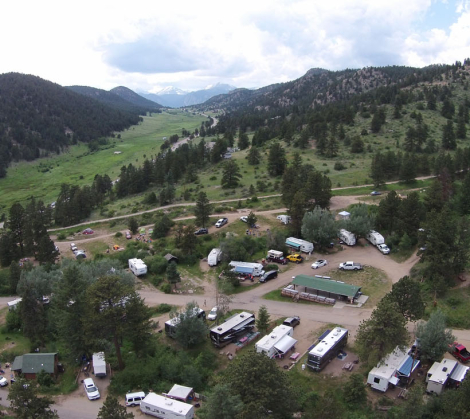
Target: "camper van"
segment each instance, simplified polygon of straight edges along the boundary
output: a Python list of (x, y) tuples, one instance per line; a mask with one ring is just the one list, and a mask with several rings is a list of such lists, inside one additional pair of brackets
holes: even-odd
[(286, 225), (290, 223), (291, 221), (291, 217), (287, 215), (280, 215), (276, 217), (282, 223)]
[(153, 416), (158, 418), (175, 419), (194, 419), (194, 407), (190, 404), (172, 399), (154, 393), (150, 393), (140, 402), (140, 409), (144, 414)]
[(356, 236), (352, 233), (344, 229), (342, 229), (339, 231), (338, 238), (342, 241), (347, 245), (350, 246), (354, 246), (356, 243)]
[(216, 266), (221, 260), (222, 256), (222, 252), (220, 248), (215, 248), (213, 249), (212, 249), (208, 256), (208, 265), (212, 267), (212, 266)]
[(98, 353), (94, 353), (92, 357), (93, 369), (94, 375), (97, 377), (105, 377), (107, 374), (106, 368), (106, 364), (104, 352), (100, 352)]
[(134, 258), (128, 260), (130, 270), (134, 273), (135, 276), (145, 275), (147, 272), (147, 268), (146, 264), (140, 259)]
[(253, 276), (254, 277), (261, 276), (265, 273), (263, 269), (263, 265), (259, 263), (242, 262), (236, 261), (232, 261), (228, 264), (232, 267), (233, 267), (232, 271), (236, 273), (245, 274), (249, 274)]
[(287, 246), (296, 250), (296, 251), (300, 251), (305, 253), (309, 253), (313, 252), (314, 248), (314, 247), (313, 243), (303, 240), (292, 237), (288, 237), (285, 242)]
[(366, 238), (371, 244), (376, 245), (374, 246), (380, 245), (385, 243), (384, 237), (379, 233), (376, 231), (372, 230), (367, 234)]

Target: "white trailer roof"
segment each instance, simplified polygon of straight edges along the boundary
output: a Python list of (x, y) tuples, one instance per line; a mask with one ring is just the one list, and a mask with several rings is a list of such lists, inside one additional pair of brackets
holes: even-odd
[(403, 351), (397, 346), (394, 351), (382, 360), (378, 365), (371, 370), (369, 374), (389, 380), (390, 380), (399, 368), (404, 362), (407, 359), (409, 350)]
[(223, 324), (216, 326), (211, 329), (211, 333), (222, 334), (232, 329), (239, 329), (245, 325), (253, 320), (254, 316), (253, 313), (243, 312), (233, 316), (228, 319)]
[(273, 329), (271, 333), (265, 336), (256, 343), (256, 347), (266, 350), (270, 349), (283, 339), (287, 335), (291, 332), (293, 328), (289, 326), (281, 325)]
[(429, 381), (438, 382), (436, 383), (444, 384), (454, 371), (458, 364), (457, 360), (447, 359), (443, 359), (440, 363), (436, 363), (432, 365), (438, 364), (436, 368), (432, 368), (433, 370), (432, 374), (429, 378)]
[(297, 340), (287, 335), (286, 334), (283, 338), (274, 345), (277, 350), (282, 353), (285, 353), (291, 349), (297, 342)]
[(290, 237), (286, 239), (286, 242), (290, 242), (295, 243), (300, 245), (305, 244), (312, 244), (312, 243), (305, 240), (300, 239), (292, 237)]
[(22, 300), (22, 298), (18, 298), (16, 299), (11, 301), (6, 304), (10, 307), (13, 306), (14, 306), (21, 302)]
[(142, 402), (145, 403), (156, 406), (174, 412), (174, 413), (186, 415), (194, 407), (190, 404), (186, 403), (176, 400), (167, 398), (163, 396), (153, 393), (149, 393)]
[(242, 267), (255, 268), (262, 269), (263, 267), (264, 266), (260, 263), (243, 262), (239, 261), (231, 261), (229, 264), (230, 266), (235, 267)]
[(188, 387), (176, 384), (175, 384), (167, 394), (168, 397), (172, 397), (177, 399), (186, 400), (193, 390), (193, 388)]
[(143, 260), (135, 258), (131, 258), (133, 259), (129, 259), (129, 262), (133, 264), (137, 269), (146, 267), (146, 265), (143, 261)]
[(106, 364), (104, 352), (100, 352), (98, 353), (94, 353), (92, 357), (93, 365), (94, 367), (99, 366), (106, 366)]
[(323, 355), (339, 341), (344, 335), (348, 333), (348, 330), (340, 327), (335, 327), (332, 331), (321, 340), (308, 354), (321, 357)]

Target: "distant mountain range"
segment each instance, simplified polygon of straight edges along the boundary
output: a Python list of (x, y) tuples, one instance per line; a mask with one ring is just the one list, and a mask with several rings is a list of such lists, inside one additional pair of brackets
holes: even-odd
[(222, 94), (225, 94), (236, 89), (235, 87), (227, 84), (218, 83), (217, 84), (198, 91), (188, 92), (172, 86), (169, 86), (156, 93), (140, 93), (141, 96), (152, 101), (160, 104), (164, 106), (176, 108), (196, 105), (204, 102), (215, 96)]

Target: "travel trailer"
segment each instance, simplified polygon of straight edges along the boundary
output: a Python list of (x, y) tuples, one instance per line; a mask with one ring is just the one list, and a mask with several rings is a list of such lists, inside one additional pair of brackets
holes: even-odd
[(297, 251), (301, 251), (305, 253), (309, 253), (313, 252), (314, 248), (314, 247), (313, 243), (300, 239), (299, 239), (292, 237), (288, 237), (285, 242), (287, 246), (296, 250)]
[(105, 377), (107, 374), (106, 368), (106, 364), (104, 352), (100, 352), (98, 353), (94, 353), (92, 357), (93, 368), (94, 374), (97, 377)]
[(150, 393), (140, 402), (140, 409), (144, 414), (153, 416), (158, 418), (175, 419), (194, 419), (194, 407), (190, 404), (168, 398), (154, 393)]
[(216, 248), (212, 249), (208, 256), (208, 262), (209, 266), (216, 266), (221, 260), (222, 256), (222, 252), (220, 248)]
[(135, 276), (145, 275), (147, 272), (147, 268), (146, 264), (140, 259), (134, 258), (128, 260), (129, 267), (132, 272), (133, 272)]
[(265, 336), (261, 339), (255, 344), (256, 352), (264, 354), (270, 358), (281, 357), (289, 351), (297, 343), (296, 339), (292, 338), (293, 334), (293, 328), (285, 325), (281, 325), (275, 328), (274, 328), (272, 332)]
[(339, 231), (338, 238), (342, 241), (347, 245), (350, 246), (354, 246), (356, 243), (356, 236), (352, 233), (344, 229), (342, 229)]

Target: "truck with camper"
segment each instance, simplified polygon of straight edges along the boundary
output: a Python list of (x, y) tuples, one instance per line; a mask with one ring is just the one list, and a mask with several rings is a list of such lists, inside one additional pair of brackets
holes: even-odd
[(293, 347), (294, 347), (297, 342), (293, 337), (293, 328), (285, 325), (280, 325), (273, 329), (273, 331), (259, 340), (255, 345), (256, 351), (258, 353), (262, 353), (269, 357), (269, 358), (282, 357)]
[(300, 251), (306, 253), (312, 253), (314, 249), (314, 247), (313, 243), (300, 239), (299, 239), (292, 237), (288, 237), (286, 240), (285, 244), (289, 247), (295, 249), (296, 251)]
[(375, 246), (386, 243), (385, 242), (384, 238), (381, 234), (374, 230), (370, 230), (366, 237), (366, 238), (369, 242)]
[(266, 260), (269, 262), (273, 262), (285, 265), (288, 263), (286, 258), (284, 258), (283, 252), (275, 250), (269, 250), (267, 254)]
[(147, 267), (145, 263), (140, 259), (134, 258), (128, 260), (129, 268), (134, 274), (136, 276), (145, 275), (147, 272)]
[(339, 233), (338, 234), (338, 238), (347, 245), (350, 246), (354, 246), (356, 243), (356, 236), (352, 233), (344, 229), (340, 229)]
[(260, 263), (242, 262), (236, 261), (232, 261), (228, 264), (233, 268), (231, 272), (235, 272), (236, 274), (251, 275), (254, 277), (262, 276), (265, 273), (263, 269), (263, 265)]
[(100, 352), (98, 353), (94, 353), (92, 356), (92, 362), (94, 375), (97, 377), (104, 377), (107, 375), (106, 362), (104, 352)]
[(140, 410), (145, 414), (159, 418), (174, 419), (193, 419), (195, 409), (193, 405), (152, 393), (149, 393), (140, 403)]
[(278, 215), (276, 218), (282, 223), (286, 225), (290, 223), (291, 221), (291, 217), (287, 215)]
[(339, 268), (339, 269), (344, 270), (361, 270), (363, 269), (362, 264), (351, 261), (347, 261), (347, 262), (340, 263)]
[(221, 261), (222, 257), (222, 252), (220, 248), (216, 248), (212, 249), (208, 256), (208, 265), (212, 267), (215, 266)]
[(218, 348), (222, 348), (228, 344), (236, 341), (239, 336), (249, 333), (255, 326), (255, 315), (248, 312), (242, 312), (234, 315), (229, 318), (223, 323), (210, 329), (210, 338), (214, 346)]
[(347, 329), (336, 326), (332, 331), (328, 330), (319, 338), (319, 342), (309, 351), (307, 361), (307, 366), (314, 371), (321, 371), (330, 361), (336, 357), (342, 349), (346, 346), (349, 333)]

